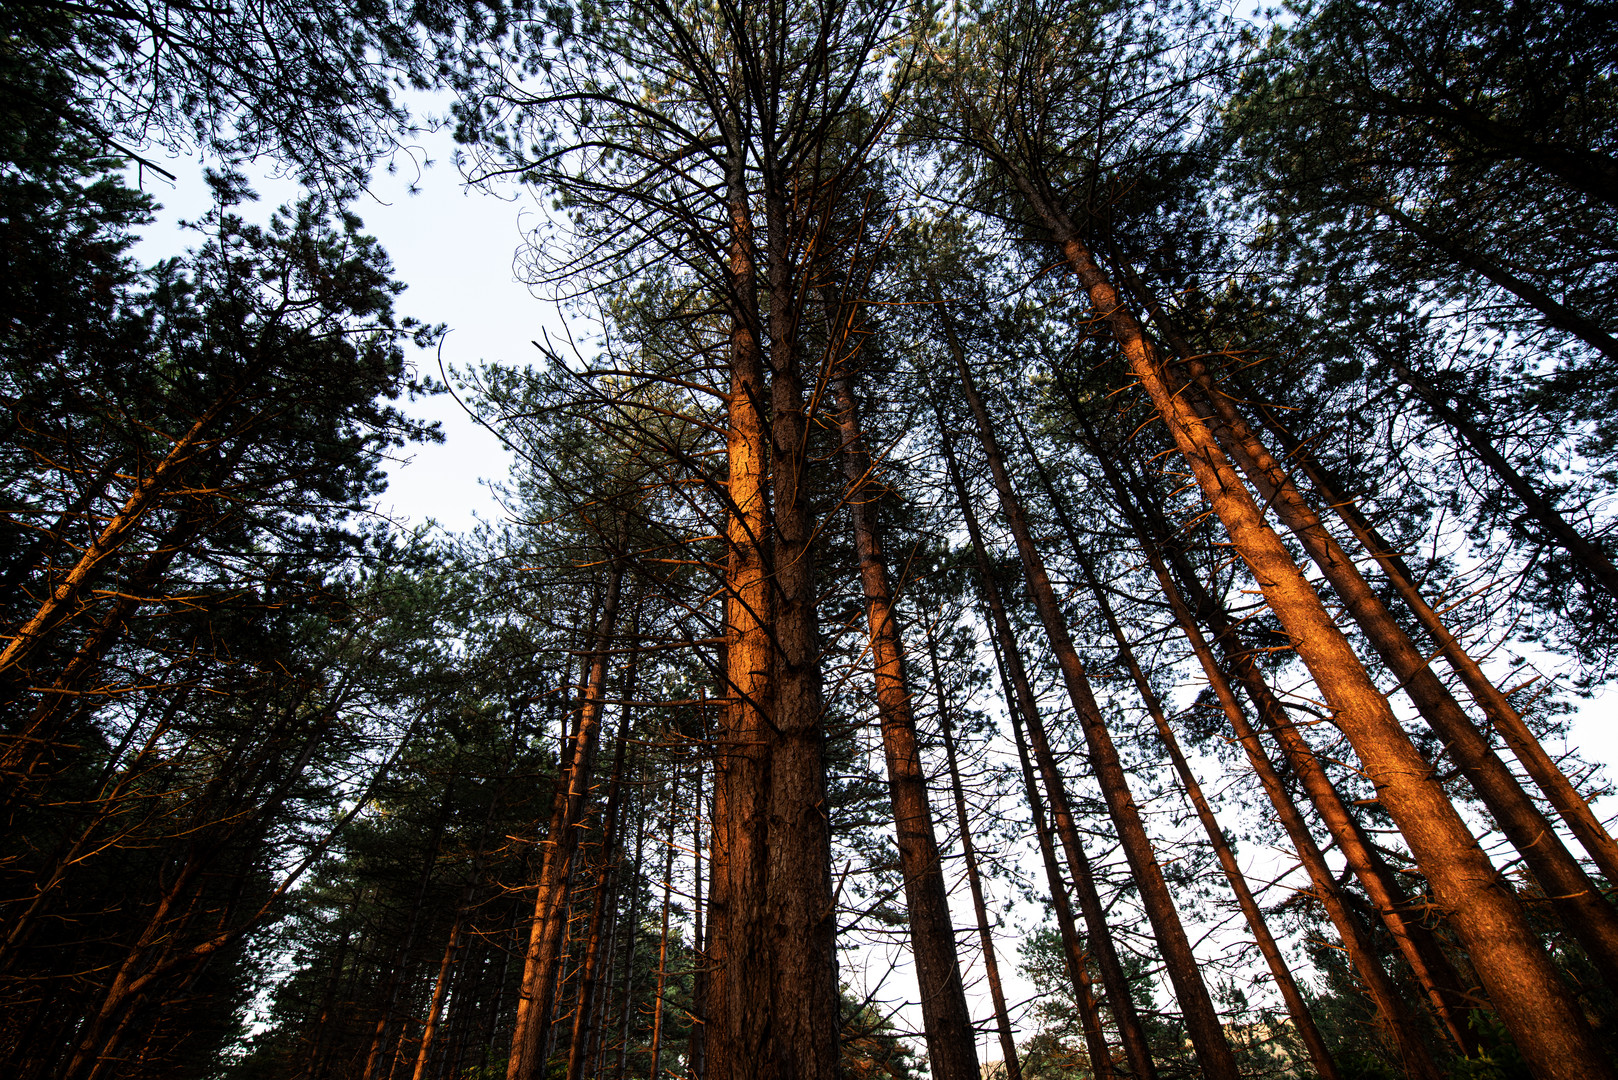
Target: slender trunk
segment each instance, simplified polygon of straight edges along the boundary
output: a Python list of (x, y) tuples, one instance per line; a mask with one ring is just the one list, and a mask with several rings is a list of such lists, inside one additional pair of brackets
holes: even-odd
[(1089, 295), (1093, 307), (1109, 323), (1135, 378), (1150, 398), (1241, 558), (1245, 561), (1359, 757), (1362, 766), (1432, 886), (1438, 904), (1458, 933), (1499, 1015), (1532, 1068), (1546, 1078), (1613, 1077), (1614, 1071), (1530, 924), (1511, 887), (1489, 861), (1320, 600), (1274, 531), (1264, 521), (1258, 506), (1200, 416), (1170, 390), (1161, 365), (1140, 324), (1079, 239), (1076, 231), (1029, 185), (1070, 266)]
[(1309, 450), (1261, 408), (1261, 417), (1313, 484), (1364, 548), (1379, 564), (1389, 582), (1434, 641), (1473, 698), (1609, 882), (1618, 884), (1618, 844), (1512, 705), (1505, 694), (1496, 687), (1421, 594), (1410, 568), (1347, 494), (1345, 486), (1310, 454)]
[[(623, 772), (629, 740), (627, 711), (620, 716), (620, 727), (613, 761), (608, 797), (603, 816), (601, 850), (586, 947), (581, 966), (578, 997), (569, 1044), (567, 1080), (582, 1080), (597, 982), (597, 971), (606, 905), (615, 857)], [(633, 699), (635, 661), (632, 657), (630, 672), (625, 681), (625, 701)]]
[(692, 829), (693, 875), (693, 889), (694, 893), (692, 955), (695, 962), (692, 978), (692, 1008), (689, 1013), (691, 1021), (687, 1044), (687, 1071), (694, 1080), (700, 1080), (704, 1072), (703, 1049), (704, 1005), (706, 974), (703, 958), (705, 953), (703, 895), (702, 826), (704, 803), (703, 780), (703, 759), (698, 757), (695, 768)]
[(660, 941), (651, 1040), (651, 1058), (647, 1076), (649, 1080), (657, 1080), (660, 1070), (660, 1065), (665, 1007), (672, 875), (674, 867), (676, 807), (680, 775), (676, 771), (671, 781), (668, 806), (669, 834), (666, 843)]
[(232, 388), (194, 421), (191, 427), (173, 442), (163, 460), (143, 479), (137, 483), (126, 500), (91, 543), (84, 548), (74, 566), (46, 596), (29, 620), (16, 630), (0, 654), (0, 674), (9, 679), (15, 678), (13, 669), (24, 662), (41, 641), (72, 614), (100, 565), (121, 547), (160, 498), (180, 481), (200, 450), (208, 445), (205, 434), (236, 396)]
[(458, 946), (465, 904), (468, 895), (457, 908), (451, 929), (439, 967), (412, 1075), (412, 1080), (425, 1080), (425, 1074), (449, 981), (451, 969)]
[(410, 954), (413, 949), (422, 911), (425, 907), (426, 896), (436, 864), (450, 808), (447, 798), (441, 806), (428, 855), (418, 885), (406, 931), (396, 955), (398, 959), (389, 977), (388, 989), (384, 997), (381, 1011), (362, 1074), (362, 1080), (369, 1080), (376, 1075), (376, 1068), (388, 1039), (400, 987), (404, 983), (411, 964)]
[(142, 601), (142, 595), (153, 588), (185, 545), (199, 533), (206, 520), (199, 514), (185, 514), (164, 533), (155, 548), (121, 586), (120, 593), (89, 633), (63, 669), (50, 682), (22, 729), (5, 737), (6, 748), (0, 755), (0, 774), (13, 789), (8, 798), (16, 798), (15, 787), (24, 783), (46, 751), (46, 746), (61, 728), (55, 719), (71, 705), (82, 705), (81, 689), (109, 649), (121, 638), (128, 619)]
[[(639, 939), (640, 906), (641, 890), (639, 886), (643, 867), (643, 848), (646, 833), (643, 822), (637, 825), (634, 864), (628, 878), (631, 890), (629, 918), (626, 925), (627, 936), (621, 997), (619, 1054), (616, 1069), (617, 1080), (624, 1080), (626, 1075), (631, 1027), (635, 1012), (634, 991), (635, 957)], [(640, 803), (643, 813), (646, 799), (643, 792)], [(645, 778), (642, 769), (642, 784)]]
[(1540, 312), (1548, 324), (1573, 335), (1605, 355), (1609, 361), (1618, 360), (1618, 341), (1607, 328), (1595, 319), (1558, 301), (1550, 292), (1467, 244), (1439, 230), (1430, 228), (1404, 211), (1391, 199), (1373, 196), (1368, 205), (1457, 265), (1476, 274)]
[(1018, 420), (1014, 417), (1028, 456), (1104, 620), (1119, 649), (1119, 655), (1143, 701), (1235, 897), (1299, 1035), (1323, 1080), (1338, 1080), (1339, 1073), (1308, 1006), (1240, 868), (1230, 844), (1216, 818), (1170, 726), (1161, 703), (1139, 663), (1108, 596), (1093, 567), (1061, 498)]
[(116, 454), (107, 460), (74, 500), (59, 514), (51, 528), (40, 531), (26, 549), (17, 556), (0, 576), (0, 594), (7, 594), (23, 585), (36, 569), (48, 572), (47, 562), (55, 559), (69, 543), (68, 533), (75, 521), (81, 520), (93, 528), (95, 517), (89, 512), (94, 503), (105, 495), (124, 460), (122, 456)]
[(1425, 403), (1435, 416), (1456, 432), (1473, 452), (1522, 503), (1524, 507), (1545, 533), (1576, 560), (1611, 594), (1618, 597), (1618, 568), (1599, 546), (1584, 536), (1564, 518), (1554, 504), (1525, 478), (1496, 447), (1488, 435), (1454, 409), (1428, 381), (1401, 362), (1394, 361), (1391, 366), (1399, 378)]
[(703, 951), (699, 957), (702, 993), (700, 998), (703, 1066), (700, 1079), (729, 1080), (729, 1067), (722, 1030), (726, 997), (725, 954), (728, 919), (727, 884), (728, 880), (727, 831), (728, 811), (727, 800), (728, 772), (725, 766), (724, 743), (715, 741), (713, 787), (709, 817), (709, 886), (708, 919)]
[(923, 1019), (930, 1069), (939, 1080), (980, 1080), (973, 1029), (964, 994), (952, 921), (917, 740), (912, 698), (905, 669), (903, 644), (890, 588), (875, 506), (876, 493), (869, 483), (873, 466), (863, 441), (849, 378), (838, 378), (833, 389), (840, 416), (843, 458), (860, 576), (868, 617), (869, 645), (875, 671), (877, 703)]
[(1547, 820), (1429, 666), (1423, 653), (1415, 646), (1263, 444), (1197, 362), (1189, 365), (1203, 394), (1189, 397), (1193, 404), (1210, 407), (1212, 431), (1320, 567), (1355, 620), (1429, 725), (1445, 741), (1448, 751), (1545, 892), (1561, 919), (1584, 948), (1608, 985), (1618, 988), (1618, 912), (1599, 892)]
[[(1074, 999), (1084, 1036), (1092, 1073), (1100, 1080), (1117, 1074), (1112, 1052), (1107, 1046), (1084, 947), (1079, 935), (1055, 851), (1051, 822), (1037, 786), (1022, 721), (1023, 712), (1018, 700), (1022, 695), (1014, 690), (1015, 679), (1008, 675), (1008, 662), (1021, 666), (1013, 644), (1006, 647), (991, 639), (1024, 783), (1024, 789), (1046, 873), (1047, 881), (1063, 944), (1064, 961), (1074, 990)], [(1124, 1000), (1138, 1030), (1138, 1018), (1134, 1018), (1134, 1003), (1126, 978), (1121, 997), (1109, 987), (1108, 1002), (1123, 1035), (1118, 1002)], [(1147, 1071), (1142, 1075), (1138, 1064), (1131, 1060), (1130, 1075), (1156, 1076), (1148, 1051), (1144, 1049)], [(1145, 1048), (1144, 1032), (1137, 1030), (1137, 1034), (1124, 1038), (1126, 1060), (1130, 1039), (1137, 1039)], [(1104, 978), (1108, 963), (1102, 963)]]
[[(980, 945), (993, 1006), (1007, 1080), (1022, 1080), (1022, 1071), (1010, 1022), (983, 890), (958, 761), (950, 710), (934, 635), (929, 624), (924, 623), (939, 725), (944, 745), (956, 811), (957, 827), (978, 929)], [(1059, 893), (1065, 916), (1064, 952), (1076, 943), (1072, 915), (1064, 889), (1053, 888), (1053, 893)], [(1053, 886), (1060, 884), (1059, 874), (1050, 875), (1055, 863), (1049, 837), (1041, 819), (1042, 852), (1048, 853), (1047, 872)], [(1091, 999), (1087, 1019), (1095, 1016), (1095, 1005)], [(1025, 772), (1025, 781), (1032, 781), (1032, 772)], [(1088, 988), (1088, 971), (1083, 980)], [(1103, 1039), (1099, 1048), (1105, 1053)], [(1110, 1060), (1104, 1063), (1110, 1070)]]
[(1238, 1080), (1236, 1062), (1154, 852), (1113, 741), (1099, 709), (1018, 498), (1014, 493), (986, 406), (979, 394), (946, 310), (941, 315), (963, 390), (972, 411), (1003, 512), (1021, 558), (1026, 582), (1060, 668), (1066, 689), (1084, 734), (1091, 763), (1161, 953), (1199, 1063), (1205, 1075), (1213, 1080)]
[(544, 1074), (544, 1051), (548, 1043), (557, 982), (562, 963), (564, 934), (568, 921), (570, 876), (592, 779), (604, 685), (617, 614), (623, 573), (622, 565), (614, 558), (596, 632), (585, 695), (571, 739), (566, 768), (559, 770), (550, 823), (544, 844), (532, 922), (506, 1080), (536, 1080)]
[[(1028, 726), (1034, 757), (1045, 785), (1057, 834), (1067, 858), (1108, 1003), (1111, 1008), (1131, 1074), (1142, 1080), (1154, 1080), (1156, 1072), (1139, 1016), (1097, 891), (1091, 866), (1080, 841), (1067, 800), (1063, 778), (1057, 766), (1004, 607), (978, 523), (953, 448), (953, 440), (935, 395), (929, 394), (941, 434), (941, 447), (977, 562), (982, 595), (991, 615), (991, 630), (1013, 691), (1016, 707)], [(1046, 863), (1053, 899), (1060, 909), (1067, 899), (1053, 857)], [(1083, 967), (1075, 933), (1071, 951), (1077, 999), (1082, 1003), (1087, 995), (1078, 985)], [(1110, 1065), (1110, 1053), (1092, 1048), (1092, 1060)]]

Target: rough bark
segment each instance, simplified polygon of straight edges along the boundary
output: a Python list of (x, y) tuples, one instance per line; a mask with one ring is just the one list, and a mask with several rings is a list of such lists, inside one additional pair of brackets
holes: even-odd
[(731, 214), (729, 280), (730, 326), (727, 454), (728, 484), (727, 559), (724, 602), (727, 702), (716, 781), (724, 805), (714, 827), (714, 866), (723, 868), (724, 880), (714, 885), (714, 982), (710, 988), (709, 1069), (715, 1080), (732, 1080), (761, 1058), (763, 1033), (748, 1021), (755, 1002), (768, 1003), (770, 990), (766, 894), (766, 836), (769, 760), (766, 748), (773, 697), (771, 640), (773, 597), (765, 560), (768, 514), (766, 410), (768, 403), (761, 349), (752, 221), (744, 175), (740, 132), (726, 132), (732, 144), (728, 196)]
[(953, 926), (920, 754), (901, 634), (874, 505), (881, 488), (871, 480), (873, 466), (860, 429), (851, 381), (845, 375), (834, 384), (856, 552), (867, 615), (869, 648), (875, 674), (877, 705), (921, 1006), (930, 1070), (941, 1080), (980, 1080), (974, 1034), (959, 967)]
[(1359, 758), (1363, 768), (1432, 885), (1436, 901), (1460, 937), (1495, 1008), (1532, 1068), (1546, 1078), (1611, 1077), (1614, 1073), (1572, 997), (1534, 933), (1512, 889), (1483, 852), (1340, 631), (1278, 537), (1263, 520), (1257, 504), (1202, 419), (1168, 388), (1161, 364), (1141, 326), (1072, 227), (1025, 178), (1021, 178), (1096, 312), (1109, 323), (1132, 373), (1164, 421), (1178, 449), (1289, 636)]
[(748, 1032), (746, 1040), (762, 1052), (745, 1066), (751, 1077), (790, 1080), (835, 1080), (840, 1070), (838, 989), (824, 754), (824, 733), (815, 583), (815, 523), (805, 485), (811, 466), (798, 334), (804, 285), (797, 278), (793, 216), (797, 212), (787, 178), (770, 176), (767, 162), (764, 184), (769, 246), (770, 340), (770, 489), (773, 527), (772, 580), (775, 589), (773, 675), (775, 695), (768, 745), (766, 885), (767, 908), (760, 915), (767, 928), (766, 968), (772, 991), (768, 996), (740, 998), (735, 987), (730, 998)]

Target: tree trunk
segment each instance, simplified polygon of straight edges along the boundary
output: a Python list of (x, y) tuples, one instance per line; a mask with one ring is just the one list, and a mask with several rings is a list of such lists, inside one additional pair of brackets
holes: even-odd
[(1612, 1077), (1614, 1073), (1588, 1025), (1532, 929), (1514, 893), (1482, 851), (1321, 602), (1279, 538), (1264, 522), (1259, 508), (1201, 418), (1168, 388), (1160, 363), (1140, 325), (1068, 223), (1021, 177), (1094, 307), (1112, 328), (1131, 370), (1163, 420), (1200, 486), (1317, 684), (1370, 779), (1432, 885), (1436, 899), (1465, 944), (1493, 1004), (1530, 1065), (1545, 1078)]
[[(1002, 1053), (1006, 1080), (1022, 1080), (1021, 1067), (1011, 1026), (985, 901), (957, 757), (953, 727), (935, 639), (931, 625), (924, 622), (923, 627), (927, 640), (937, 712), (956, 811), (957, 825), (979, 937)], [(1054, 874), (1054, 853), (1042, 818), (1041, 823), (1042, 852), (1046, 853), (1048, 878), (1065, 911), (1064, 949), (1077, 947), (1072, 915), (1064, 888), (1060, 888), (1060, 874)], [(1025, 781), (1032, 781), (1032, 773), (1025, 770)], [(1095, 1015), (1093, 999), (1090, 1003), (1090, 1015)], [(1105, 1054), (1104, 1039), (1099, 1046)], [(1083, 981), (1088, 988), (1088, 972)], [(1110, 1059), (1103, 1063), (1110, 1070)]]
[[(941, 446), (978, 566), (982, 594), (991, 617), (990, 627), (1011, 685), (1017, 709), (1028, 726), (1034, 756), (1045, 784), (1057, 833), (1066, 855), (1101, 977), (1132, 1075), (1143, 1080), (1155, 1080), (1156, 1072), (1140, 1019), (1095, 885), (1093, 873), (1074, 824), (1061, 775), (1050, 749), (1041, 717), (1007, 617), (979, 526), (953, 447), (953, 442), (935, 393), (929, 395), (940, 428)], [(1071, 936), (1070, 971), (1074, 977), (1076, 998), (1082, 1004), (1088, 998), (1087, 977), (1074, 932)], [(1047, 863), (1053, 901), (1060, 908), (1066, 901), (1066, 891), (1055, 868), (1054, 853)], [(1110, 1055), (1103, 1045), (1091, 1049), (1093, 1061), (1110, 1063)]]
[[(1292, 769), (1401, 952), (1452, 1044), (1468, 1054), (1476, 1053), (1477, 1041), (1463, 1011), (1473, 1000), (1431, 930), (1416, 916), (1394, 872), (1358, 825), (1309, 744), (1270, 689), (1223, 606), (1208, 593), (1182, 553), (1171, 547), (1167, 553), (1200, 618), (1210, 626), (1231, 670), (1237, 674), (1255, 710), (1282, 749), (1286, 762)], [(1139, 535), (1157, 537), (1156, 543), (1164, 544), (1174, 531), (1143, 486), (1134, 494), (1112, 459), (1102, 454), (1094, 432), (1083, 420), (1088, 439), (1125, 515), (1130, 516)]]
[(703, 960), (705, 953), (703, 897), (702, 830), (704, 803), (703, 780), (703, 759), (698, 757), (695, 768), (692, 830), (693, 876), (693, 934), (691, 950), (695, 962), (692, 977), (692, 1008), (689, 1013), (691, 1021), (687, 1043), (686, 1067), (691, 1079), (700, 1080), (704, 1073), (703, 1047), (704, 1007), (706, 972)]
[(566, 767), (559, 770), (549, 828), (543, 846), (540, 873), (506, 1080), (537, 1080), (545, 1073), (544, 1052), (548, 1038), (568, 913), (568, 886), (586, 801), (591, 785), (606, 671), (618, 611), (623, 571), (621, 563), (614, 556), (594, 640), (585, 695), (569, 744)]
[(833, 391), (841, 415), (842, 453), (857, 556), (868, 619), (869, 644), (875, 675), (877, 704), (921, 1005), (930, 1069), (939, 1080), (980, 1080), (973, 1028), (959, 968), (954, 930), (917, 740), (912, 698), (906, 674), (902, 641), (874, 507), (880, 488), (871, 482), (872, 463), (864, 445), (849, 377), (835, 381)]
[[(1008, 675), (1008, 659), (1017, 655), (991, 638), (1023, 779), (1024, 788), (1046, 872), (1048, 886), (1063, 945), (1064, 960), (1074, 991), (1074, 1000), (1094, 1076), (1101, 1080), (1116, 1075), (1115, 1063), (1106, 1041), (1083, 944), (1078, 934), (1070, 902), (1055, 853), (1050, 819), (1038, 790), (1022, 722), (1021, 694), (1012, 690), (1017, 679)], [(1122, 1035), (1120, 1000), (1127, 1002), (1128, 1015), (1137, 1032), (1125, 1040), (1125, 1057), (1129, 1058), (1129, 1039), (1138, 1040), (1145, 1056), (1146, 1072), (1134, 1061), (1130, 1061), (1130, 1075), (1156, 1076), (1125, 976), (1122, 999), (1109, 988), (1108, 999)], [(1021, 665), (1020, 657), (1009, 662)]]
[(1334, 1061), (1282, 953), (1237, 862), (1229, 842), (1217, 820), (1171, 728), (1162, 705), (1142, 668), (1075, 529), (1060, 495), (1019, 422), (1014, 416), (1026, 451), (1098, 607), (1169, 756), (1172, 765), (1198, 817), (1295, 1026), (1322, 1080), (1338, 1080), (1339, 1074)]
[(1515, 709), (1422, 596), (1410, 568), (1347, 494), (1344, 485), (1264, 409), (1260, 409), (1261, 420), (1283, 441), (1283, 447), (1364, 548), (1383, 569), (1385, 576), (1437, 645), (1471, 695), (1609, 882), (1618, 884), (1618, 844)]
[(962, 389), (970, 405), (1003, 511), (1022, 561), (1026, 582), (1063, 676), (1063, 680), (1086, 739), (1092, 769), (1100, 786), (1182, 1011), (1199, 1065), (1210, 1080), (1238, 1080), (1237, 1065), (1152, 847), (1111, 736), (1102, 717), (1041, 558), (1035, 546), (1020, 502), (1014, 491), (984, 403), (977, 390), (948, 315), (941, 307), (941, 317), (955, 358)]
[(729, 302), (732, 306), (729, 349), (727, 559), (724, 600), (727, 707), (718, 769), (724, 794), (724, 817), (715, 822), (715, 864), (724, 866), (725, 881), (714, 888), (716, 916), (725, 920), (714, 932), (724, 970), (715, 972), (714, 993), (710, 995), (710, 1070), (715, 1080), (741, 1080), (752, 1064), (762, 1060), (765, 1018), (752, 1010), (768, 1011), (771, 988), (767, 850), (769, 756), (767, 749), (774, 698), (771, 632), (775, 599), (766, 561), (768, 506), (766, 412), (768, 403), (761, 350), (752, 224), (740, 131), (731, 129), (728, 196), (731, 214)]
[(1196, 406), (1206, 406), (1215, 416), (1207, 422), (1241, 468), (1321, 568), (1355, 620), (1449, 752), (1542, 887), (1564, 923), (1584, 948), (1608, 985), (1618, 989), (1618, 912), (1599, 892), (1547, 820), (1428, 665), (1422, 652), (1414, 645), (1276, 461), (1197, 362), (1189, 365), (1202, 393), (1180, 395)]
[(425, 1080), (425, 1074), (448, 984), (452, 965), (458, 945), (463, 913), (465, 904), (457, 908), (439, 967), (412, 1075), (412, 1080)]
[(751, 1042), (763, 1052), (746, 1066), (750, 1079), (835, 1080), (840, 1071), (839, 1004), (824, 755), (824, 732), (816, 603), (814, 544), (816, 532), (805, 483), (811, 468), (798, 336), (804, 290), (796, 275), (793, 190), (766, 165), (764, 185), (769, 247), (771, 440), (770, 481), (774, 543), (771, 555), (775, 592), (773, 669), (776, 706), (770, 718), (766, 892), (767, 960), (773, 993), (746, 1001), (743, 1011)]
[(166, 455), (146, 477), (137, 483), (123, 504), (92, 541), (83, 550), (73, 566), (40, 603), (34, 614), (13, 633), (0, 655), (0, 676), (11, 682), (17, 676), (13, 670), (26, 661), (36, 645), (71, 615), (100, 565), (125, 543), (138, 524), (167, 491), (182, 479), (199, 451), (207, 446), (206, 433), (236, 396), (233, 387), (192, 423), (191, 427), (172, 443)]

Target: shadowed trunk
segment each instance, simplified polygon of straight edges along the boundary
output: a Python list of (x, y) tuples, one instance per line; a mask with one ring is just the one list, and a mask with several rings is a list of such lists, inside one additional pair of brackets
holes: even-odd
[(866, 605), (870, 648), (875, 675), (877, 703), (923, 1019), (930, 1069), (939, 1080), (980, 1080), (973, 1028), (964, 995), (954, 932), (917, 739), (912, 699), (906, 673), (902, 641), (874, 505), (882, 489), (871, 480), (873, 465), (864, 444), (849, 377), (835, 381), (833, 390), (840, 413), (843, 461), (861, 583)]

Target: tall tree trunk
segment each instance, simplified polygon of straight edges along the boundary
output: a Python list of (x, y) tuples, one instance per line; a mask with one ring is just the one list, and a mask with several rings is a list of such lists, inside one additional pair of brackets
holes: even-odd
[[(1008, 663), (1021, 665), (1013, 643), (1003, 648), (1001, 642), (991, 639), (1024, 783), (1025, 793), (1045, 868), (1049, 890), (1063, 945), (1064, 962), (1074, 989), (1074, 1000), (1093, 1074), (1100, 1080), (1116, 1075), (1115, 1063), (1105, 1038), (1084, 948), (1077, 929), (1056, 856), (1051, 823), (1037, 786), (1023, 725), (1022, 695), (1013, 689), (1017, 680), (1008, 675)], [(1132, 1037), (1142, 1044), (1148, 1076), (1156, 1076), (1134, 1008), (1134, 1002), (1126, 980), (1121, 1000), (1109, 987), (1108, 1002), (1123, 1034), (1118, 1001), (1127, 1001), (1128, 1014), (1138, 1031)], [(1139, 1065), (1130, 1060), (1130, 1075), (1140, 1075)], [(1125, 1040), (1125, 1057), (1129, 1058), (1128, 1044)]]
[(1322, 1080), (1338, 1080), (1339, 1073), (1309, 1008), (1241, 870), (1229, 842), (1217, 820), (1171, 728), (1161, 702), (1140, 665), (1109, 598), (1067, 512), (1067, 508), (1021, 424), (1014, 416), (1027, 454), (1112, 637), (1169, 756), (1172, 765), (1194, 809), (1298, 1033)]
[(1333, 508), (1367, 553), (1374, 557), (1392, 586), (1431, 637), (1471, 695), (1611, 885), (1618, 882), (1618, 844), (1515, 709), (1420, 593), (1413, 573), (1403, 559), (1360, 510), (1339, 479), (1315, 459), (1314, 454), (1262, 407), (1259, 417), (1281, 441), (1290, 459), (1295, 460), (1325, 501)]
[(1039, 210), (1096, 311), (1110, 325), (1133, 374), (1164, 421), (1176, 445), (1319, 688), (1370, 779), (1432, 885), (1437, 902), (1459, 934), (1496, 1009), (1532, 1068), (1549, 1080), (1613, 1077), (1615, 1073), (1528, 921), (1511, 888), (1483, 852), (1318, 597), (1278, 537), (1264, 521), (1257, 504), (1202, 419), (1168, 387), (1161, 364), (1138, 321), (1103, 274), (1076, 231), (1019, 172), (1016, 180)]
[(724, 817), (715, 822), (715, 865), (724, 867), (725, 881), (714, 888), (714, 915), (724, 920), (714, 933), (723, 970), (715, 972), (714, 993), (710, 995), (710, 1070), (715, 1080), (742, 1080), (747, 1069), (762, 1059), (765, 1018), (753, 1010), (768, 1011), (771, 990), (767, 858), (770, 718), (774, 711), (772, 642), (774, 596), (765, 557), (769, 516), (766, 413), (768, 401), (762, 356), (752, 218), (744, 170), (745, 152), (738, 120), (729, 127), (728, 192), (731, 220), (729, 279), (730, 326), (727, 455), (727, 554), (724, 601), (727, 706), (721, 744), (718, 782), (724, 791)]
[(1230, 669), (1237, 674), (1258, 716), (1282, 749), (1286, 762), (1298, 779), (1412, 971), (1434, 1013), (1454, 1046), (1471, 1055), (1477, 1048), (1476, 1038), (1464, 1014), (1473, 999), (1431, 930), (1420, 920), (1419, 905), (1410, 904), (1393, 870), (1370, 841), (1337, 790), (1309, 744), (1267, 684), (1252, 655), (1241, 640), (1234, 621), (1222, 605), (1209, 594), (1182, 551), (1168, 542), (1175, 532), (1143, 484), (1120, 473), (1117, 462), (1101, 450), (1096, 433), (1080, 415), (1086, 437), (1116, 495), (1116, 501), (1139, 534), (1163, 545), (1198, 618), (1210, 627)]
[(412, 1075), (412, 1080), (425, 1080), (425, 1071), (429, 1061), (441, 1011), (449, 982), (451, 969), (459, 943), (459, 937), (465, 905), (468, 896), (458, 905), (437, 974)]
[(940, 295), (935, 293), (964, 394), (971, 408), (1002, 509), (1022, 561), (1026, 583), (1058, 663), (1070, 699), (1085, 736), (1091, 767), (1099, 784), (1183, 1014), (1199, 1065), (1211, 1080), (1237, 1080), (1240, 1073), (1140, 815), (1115, 746), (1100, 711), (1017, 496), (1011, 484), (987, 409), (978, 391)]
[[(1056, 831), (1066, 856), (1101, 978), (1131, 1073), (1142, 1080), (1155, 1080), (1156, 1072), (1144, 1032), (1112, 935), (1087, 856), (1077, 833), (1060, 771), (1055, 761), (994, 575), (980, 528), (953, 447), (953, 441), (935, 393), (928, 394), (940, 429), (941, 447), (978, 565), (980, 588), (991, 617), (991, 628), (1009, 681), (1018, 711), (1027, 723), (1034, 756), (1046, 788)], [(1088, 981), (1073, 933), (1070, 966), (1078, 1001), (1086, 1000), (1088, 991), (1078, 984)], [(1046, 863), (1053, 899), (1059, 911), (1067, 896), (1055, 867), (1054, 856)], [(1093, 1061), (1111, 1063), (1103, 1045), (1091, 1051)]]
[(1212, 414), (1207, 423), (1240, 467), (1320, 567), (1355, 620), (1429, 725), (1444, 741), (1449, 752), (1542, 887), (1554, 907), (1610, 987), (1618, 987), (1618, 911), (1599, 892), (1547, 820), (1429, 666), (1423, 653), (1415, 646), (1264, 445), (1196, 360), (1188, 364), (1201, 395), (1189, 391), (1181, 397)]
[(771, 439), (770, 482), (774, 544), (771, 559), (775, 589), (774, 656), (775, 707), (770, 719), (767, 847), (768, 960), (773, 992), (769, 997), (748, 1001), (745, 1017), (762, 1054), (746, 1066), (750, 1077), (798, 1080), (835, 1080), (840, 1071), (839, 1006), (824, 750), (824, 731), (815, 586), (814, 519), (805, 485), (812, 466), (798, 339), (806, 284), (797, 279), (796, 194), (787, 177), (773, 175), (774, 164), (765, 160), (763, 185), (769, 248)]
[[(727, 884), (728, 880), (727, 836), (728, 809), (726, 793), (728, 788), (727, 751), (721, 732), (713, 747), (714, 761), (713, 786), (709, 817), (709, 886), (708, 917), (703, 950), (697, 959), (701, 969), (700, 1026), (702, 1033), (703, 1068), (697, 1080), (729, 1080), (730, 1074), (722, 1028), (725, 1015), (726, 988), (724, 955), (728, 920)], [(729, 707), (724, 705), (721, 715), (728, 713)], [(721, 661), (720, 670), (726, 670)]]
[(903, 644), (890, 588), (875, 506), (881, 487), (871, 482), (873, 464), (865, 447), (849, 377), (843, 376), (833, 383), (842, 436), (842, 454), (860, 576), (867, 611), (869, 642), (875, 676), (877, 703), (923, 1019), (930, 1069), (939, 1080), (980, 1080), (973, 1028), (960, 972), (953, 925), (917, 740), (913, 704), (905, 668)]
[(621, 562), (614, 555), (591, 652), (585, 695), (569, 744), (565, 769), (559, 770), (548, 832), (542, 848), (541, 865), (506, 1080), (536, 1080), (544, 1074), (544, 1050), (547, 1044), (569, 907), (568, 885), (593, 772), (605, 678), (618, 610), (623, 573)]
[[(923, 622), (927, 642), (938, 721), (945, 750), (962, 852), (979, 935), (979, 940), (1001, 1048), (1006, 1080), (1022, 1080), (1021, 1066), (1012, 1030), (985, 900), (958, 761), (949, 701), (932, 626)], [(1064, 953), (1076, 945), (1077, 938), (1064, 887), (1060, 889), (1060, 873), (1054, 873), (1054, 854), (1042, 816), (1040, 823), (1042, 852), (1046, 853), (1048, 878), (1065, 911)], [(1089, 1004), (1089, 1017), (1095, 1016), (1093, 996)], [(1032, 782), (1032, 772), (1027, 771), (1024, 780)], [(1110, 1073), (1110, 1058), (1102, 1064)], [(1103, 1039), (1099, 1048), (1106, 1053)], [(1087, 970), (1083, 979), (1088, 988)]]

